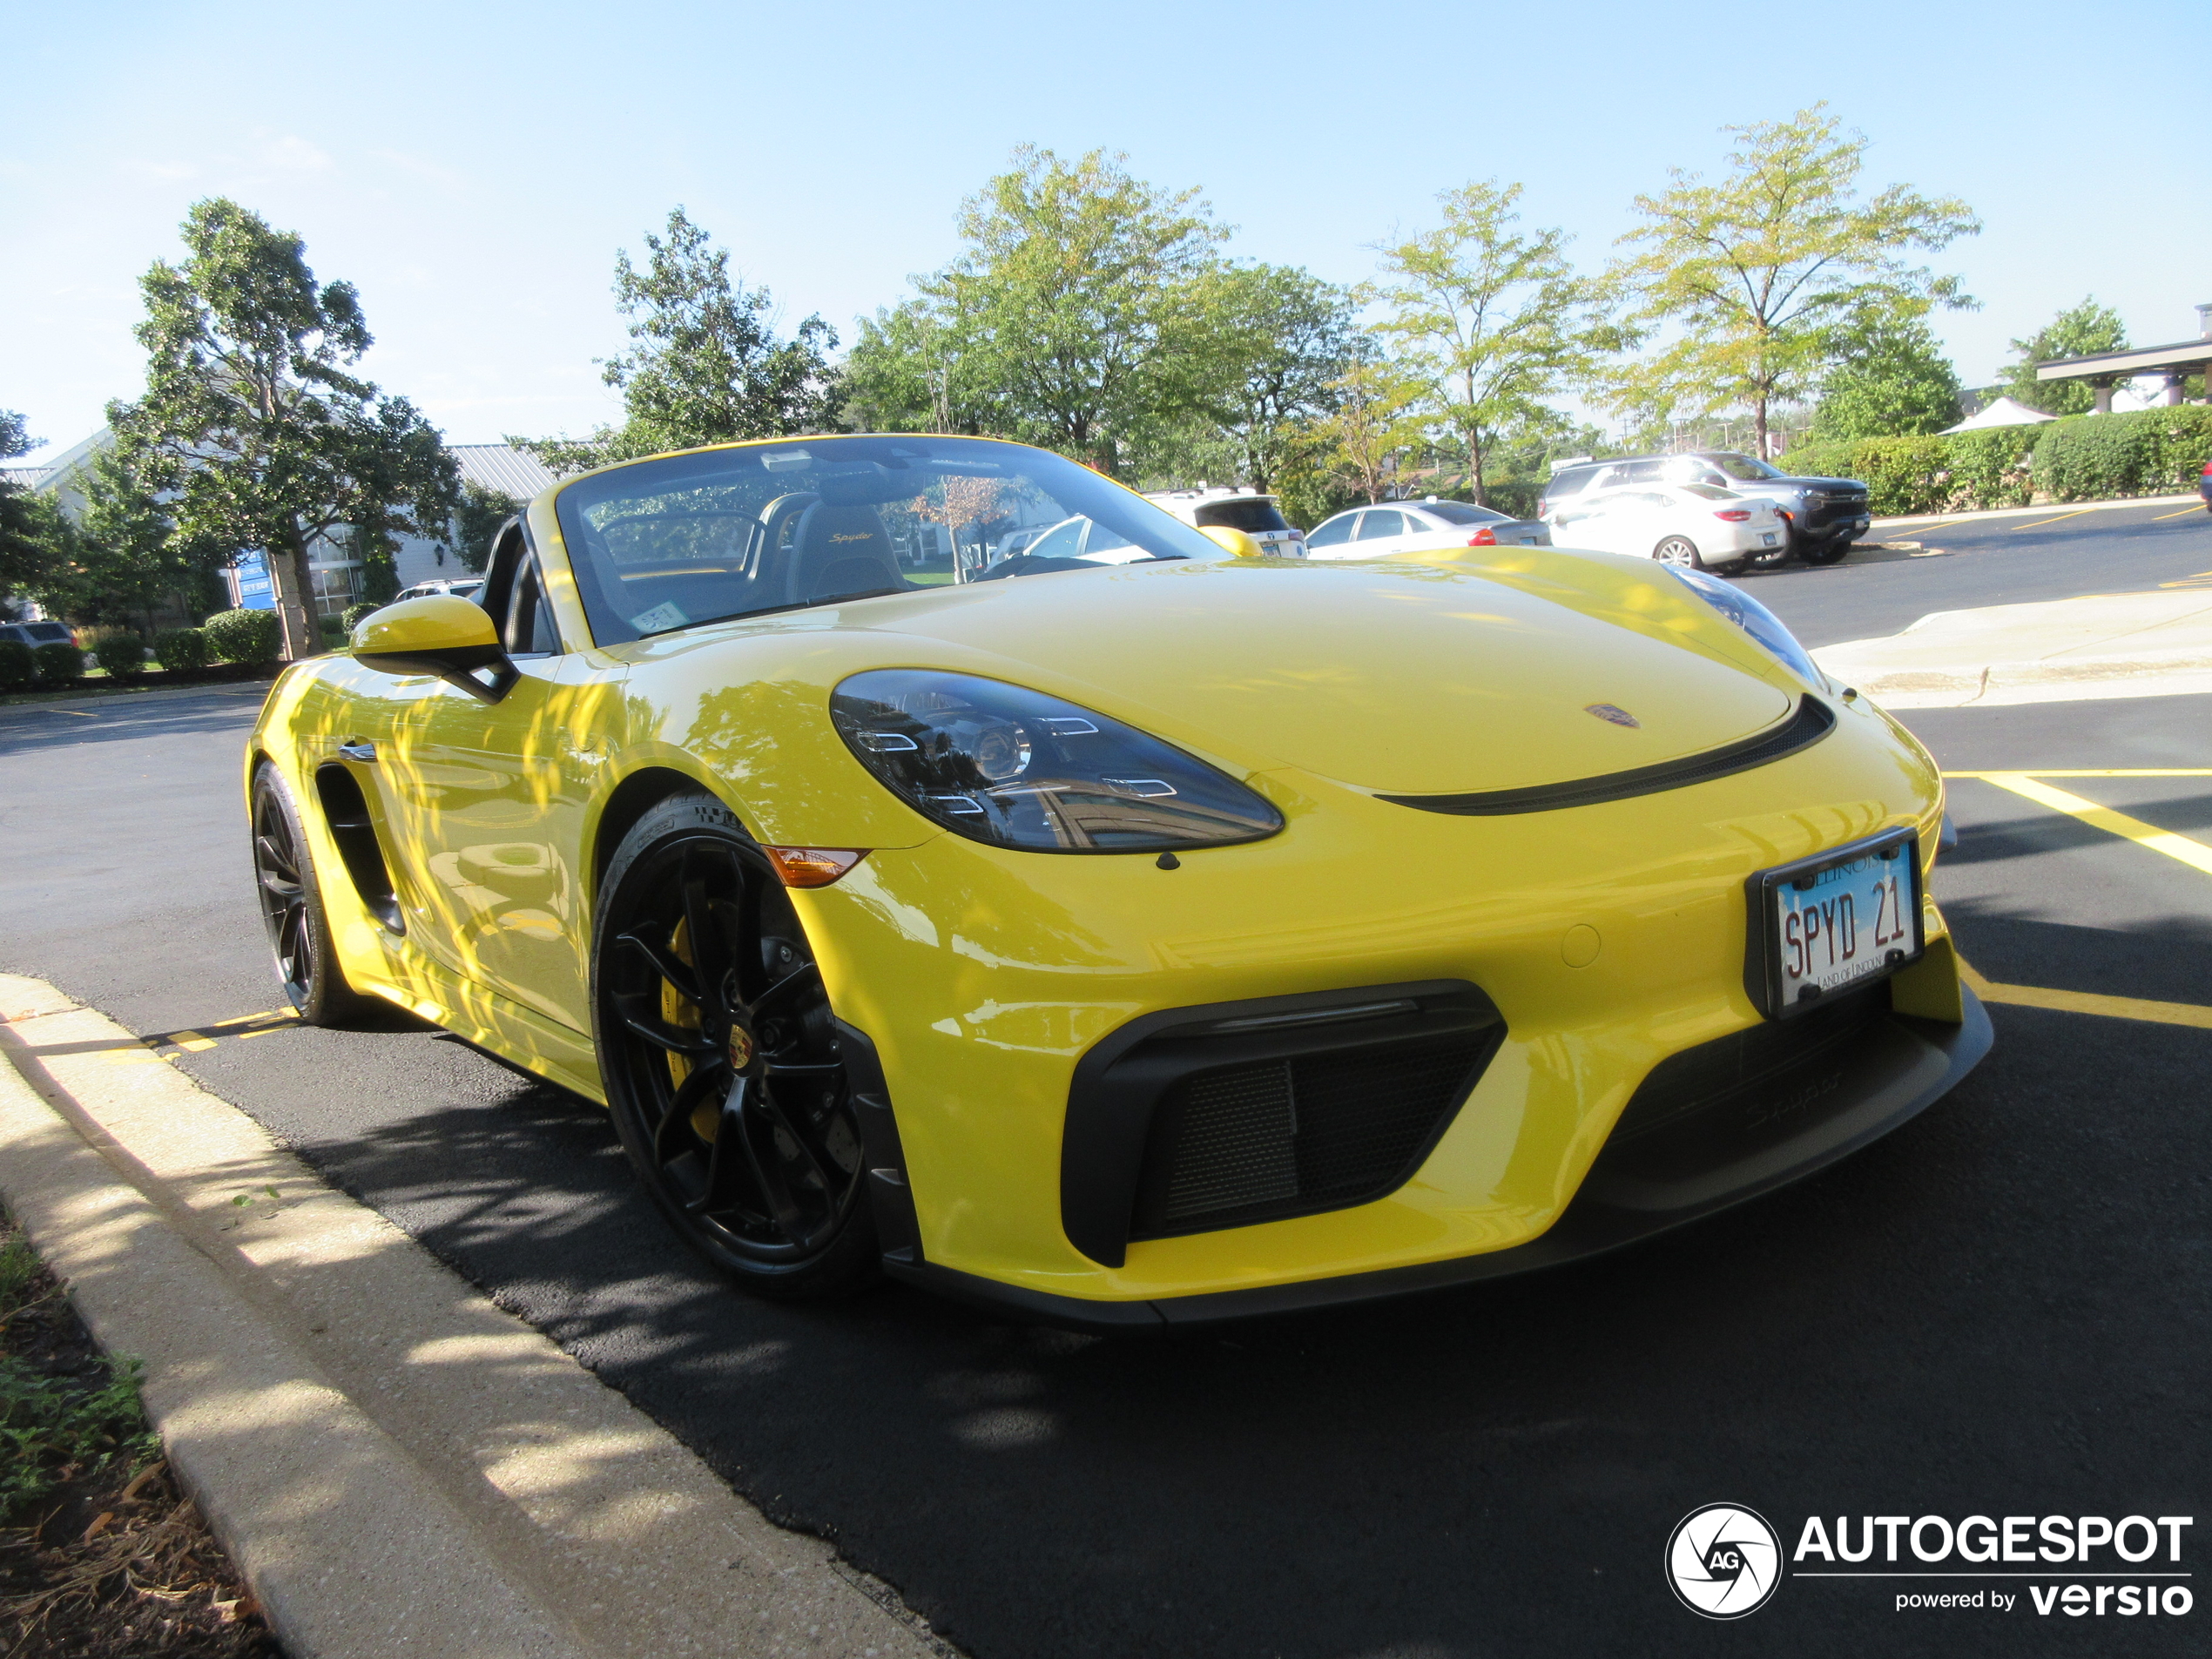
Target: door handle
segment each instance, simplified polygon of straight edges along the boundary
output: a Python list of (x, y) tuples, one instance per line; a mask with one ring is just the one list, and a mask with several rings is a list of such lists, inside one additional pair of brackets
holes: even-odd
[(367, 741), (354, 740), (340, 744), (337, 752), (341, 759), (361, 763), (373, 763), (378, 759), (374, 743)]

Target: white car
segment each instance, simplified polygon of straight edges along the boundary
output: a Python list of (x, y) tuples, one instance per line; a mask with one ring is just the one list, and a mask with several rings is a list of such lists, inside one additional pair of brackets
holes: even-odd
[(1712, 485), (1690, 483), (1598, 489), (1568, 498), (1554, 513), (1549, 521), (1556, 544), (1642, 556), (1690, 569), (1735, 569), (1786, 548), (1787, 527), (1770, 502)]
[(1306, 536), (1306, 556), (1315, 560), (1366, 558), (1479, 546), (1549, 544), (1548, 528), (1536, 520), (1521, 520), (1470, 503), (1431, 497), (1418, 501), (1400, 501), (1348, 509), (1326, 519)]
[(1282, 514), (1277, 496), (1259, 494), (1249, 489), (1214, 488), (1150, 494), (1145, 497), (1196, 529), (1221, 528), (1240, 530), (1254, 538), (1264, 556), (1305, 557), (1305, 533), (1289, 523)]

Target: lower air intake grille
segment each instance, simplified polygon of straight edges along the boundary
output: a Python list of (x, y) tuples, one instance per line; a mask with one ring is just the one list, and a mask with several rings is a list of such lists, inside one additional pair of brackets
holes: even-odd
[(1495, 1045), (1495, 1030), (1480, 1029), (1266, 1060), (1198, 1072), (1176, 1082), (1160, 1102), (1148, 1141), (1131, 1238), (1170, 1236), (1354, 1205), (1385, 1196), (1405, 1182), (1433, 1144)]
[(1721, 1111), (1733, 1114), (1745, 1131), (1816, 1107), (1858, 1044), (1871, 1037), (1890, 1012), (1889, 984), (1885, 981), (1840, 997), (1833, 1003), (1785, 1022), (1765, 1022), (1672, 1055), (1653, 1069), (1624, 1109), (1609, 1140), (1615, 1148)]

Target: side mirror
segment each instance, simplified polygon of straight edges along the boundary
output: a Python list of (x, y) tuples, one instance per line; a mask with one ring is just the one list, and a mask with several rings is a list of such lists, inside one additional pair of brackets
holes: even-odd
[[(377, 671), (398, 675), (432, 674), (489, 703), (497, 703), (513, 685), (516, 672), (499, 641), (491, 617), (473, 601), (442, 593), (398, 602), (371, 613), (355, 626), (351, 640), (354, 658)], [(478, 677), (484, 669), (491, 671), (489, 679)]]
[(1200, 533), (1214, 542), (1231, 555), (1243, 558), (1255, 558), (1263, 556), (1263, 550), (1257, 540), (1246, 532), (1231, 528), (1216, 525), (1198, 527)]

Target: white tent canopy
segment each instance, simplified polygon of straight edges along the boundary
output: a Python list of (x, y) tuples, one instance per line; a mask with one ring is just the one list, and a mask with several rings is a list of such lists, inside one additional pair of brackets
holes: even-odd
[(2054, 417), (2030, 408), (2006, 396), (2000, 396), (1976, 414), (1943, 431), (1945, 435), (1997, 428), (2019, 426), (2045, 422)]

